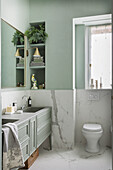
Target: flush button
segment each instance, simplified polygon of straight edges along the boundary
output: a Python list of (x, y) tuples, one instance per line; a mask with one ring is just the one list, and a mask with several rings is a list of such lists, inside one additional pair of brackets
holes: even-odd
[(89, 92), (88, 96), (88, 100), (91, 101), (98, 101), (99, 99), (99, 93), (97, 92)]

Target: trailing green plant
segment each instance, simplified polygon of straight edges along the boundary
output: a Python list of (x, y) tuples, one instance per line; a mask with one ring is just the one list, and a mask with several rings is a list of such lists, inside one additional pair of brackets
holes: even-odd
[(28, 30), (25, 31), (25, 34), (28, 38), (30, 44), (35, 43), (44, 43), (46, 40), (48, 36), (49, 35), (45, 32), (45, 28), (44, 24), (39, 24), (38, 27), (31, 26)]
[(14, 43), (14, 46), (17, 45), (23, 44), (24, 42), (24, 37), (22, 33), (16, 30), (16, 32), (14, 34), (11, 42)]

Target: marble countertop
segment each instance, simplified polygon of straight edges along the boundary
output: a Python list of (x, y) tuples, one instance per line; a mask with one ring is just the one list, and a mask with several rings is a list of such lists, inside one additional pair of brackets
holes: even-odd
[[(28, 120), (42, 112), (42, 114), (44, 110), (47, 110), (51, 107), (46, 107), (36, 112), (24, 112), (21, 114), (16, 113), (9, 115), (2, 114), (4, 115), (2, 115), (2, 119), (10, 120), (8, 119), (12, 120), (15, 120), (15, 122), (14, 122), (17, 126), (22, 123), (23, 123)], [(10, 121), (9, 122), (10, 124)]]

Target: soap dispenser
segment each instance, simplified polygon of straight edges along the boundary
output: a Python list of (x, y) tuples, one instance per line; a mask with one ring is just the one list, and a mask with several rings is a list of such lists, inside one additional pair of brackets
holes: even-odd
[(28, 102), (28, 107), (31, 107), (32, 103), (31, 105), (31, 97), (29, 95)]

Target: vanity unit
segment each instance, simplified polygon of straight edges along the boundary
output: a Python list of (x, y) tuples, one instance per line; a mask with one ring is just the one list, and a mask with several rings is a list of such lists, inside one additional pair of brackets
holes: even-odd
[(20, 143), (21, 143), (24, 160), (25, 161), (31, 156), (42, 143), (49, 137), (50, 147), (50, 149), (52, 149), (51, 142), (51, 109), (50, 107), (42, 108), (31, 107), (31, 108), (26, 109), (23, 114), (4, 115), (2, 116), (2, 120), (3, 124), (6, 123), (11, 122), (15, 122), (16, 125), (17, 123), (18, 131), (18, 135)]

